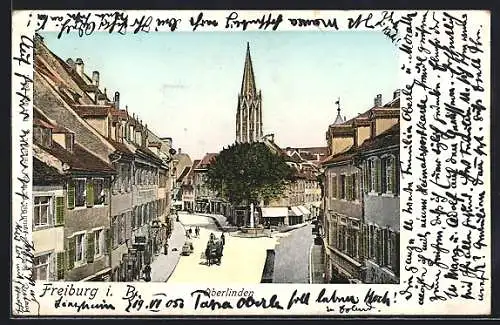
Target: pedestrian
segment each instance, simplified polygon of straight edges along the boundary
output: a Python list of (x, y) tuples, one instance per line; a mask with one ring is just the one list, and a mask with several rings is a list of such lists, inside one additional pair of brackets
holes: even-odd
[(189, 231), (189, 238), (191, 238), (192, 234), (192, 228), (190, 227), (188, 231)]
[(168, 255), (168, 249), (169, 247), (168, 242), (165, 242), (164, 245), (164, 255)]
[(200, 231), (198, 226), (196, 226), (195, 230), (195, 234), (198, 239), (199, 235)]
[(149, 264), (145, 264), (147, 265), (145, 266), (143, 271), (144, 275), (144, 279), (146, 282), (150, 282), (151, 280), (151, 268)]
[(225, 245), (225, 238), (224, 231), (221, 236), (222, 245)]

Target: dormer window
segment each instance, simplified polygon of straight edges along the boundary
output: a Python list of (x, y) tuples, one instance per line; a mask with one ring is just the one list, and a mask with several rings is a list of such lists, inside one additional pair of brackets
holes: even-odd
[(38, 126), (34, 126), (34, 139), (36, 143), (44, 147), (51, 147), (52, 145), (52, 131), (51, 129)]
[(65, 147), (67, 151), (72, 152), (73, 152), (74, 148), (74, 134), (70, 133), (66, 133), (65, 136)]

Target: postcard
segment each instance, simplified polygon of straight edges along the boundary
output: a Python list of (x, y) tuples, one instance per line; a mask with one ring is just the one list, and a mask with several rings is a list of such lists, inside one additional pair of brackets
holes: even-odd
[(12, 47), (12, 207), (11, 316), (16, 317), (140, 317), (232, 317), (432, 315), (487, 315), (491, 312), (490, 109), (490, 14), (486, 11), (403, 10), (343, 11), (238, 10), (142, 11), (59, 11), (27, 10), (13, 12)]

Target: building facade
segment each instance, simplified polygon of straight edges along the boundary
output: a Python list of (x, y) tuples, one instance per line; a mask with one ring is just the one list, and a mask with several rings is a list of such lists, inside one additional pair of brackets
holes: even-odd
[[(55, 190), (54, 184), (44, 184), (43, 178), (39, 178), (41, 195), (45, 189), (54, 188), (53, 192), (47, 192), (44, 197), (53, 197), (60, 203), (60, 193), (64, 198), (66, 206), (63, 230), (64, 254), (60, 254), (59, 261), (63, 255), (64, 261), (64, 280), (127, 281), (137, 280), (141, 275), (141, 270), (146, 263), (150, 263), (171, 231), (170, 209), (172, 188), (171, 184), (172, 154), (171, 144), (158, 137), (134, 114), (130, 115), (127, 109), (120, 109), (120, 92), (115, 92), (112, 101), (108, 97), (105, 89), (101, 90), (99, 71), (92, 71), (92, 78), (86, 74), (83, 59), (62, 60), (47, 48), (39, 34), (35, 38), (34, 105), (40, 117), (36, 120), (40, 127), (48, 125), (54, 139), (58, 152), (46, 153), (43, 157), (52, 156), (58, 158), (41, 162), (48, 166), (38, 168), (42, 172), (55, 171), (48, 162), (69, 160), (64, 165), (64, 178)], [(35, 246), (45, 245), (46, 236), (40, 232), (39, 240), (35, 240)], [(48, 139), (47, 130), (36, 133), (43, 139)], [(40, 206), (50, 205), (45, 198), (41, 201)], [(42, 231), (40, 223), (35, 229)]]
[(340, 117), (340, 110), (334, 124), (330, 125), (327, 132), (327, 140), (330, 154), (322, 163), (323, 168), (324, 192), (323, 204), (324, 212), (321, 222), (324, 247), (325, 273), (325, 281), (332, 283), (399, 283), (399, 246), (395, 244), (399, 239), (399, 171), (396, 163), (399, 158), (399, 93), (397, 90), (389, 103), (382, 105), (380, 94), (375, 99), (374, 106), (364, 113), (348, 121)]

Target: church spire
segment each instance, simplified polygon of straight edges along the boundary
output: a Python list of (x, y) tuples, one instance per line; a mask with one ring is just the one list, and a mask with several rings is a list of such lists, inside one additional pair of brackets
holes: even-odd
[(256, 87), (254, 73), (251, 58), (250, 51), (249, 42), (247, 42), (247, 48), (245, 61), (244, 70), (241, 88), (241, 95), (255, 95), (256, 93)]

